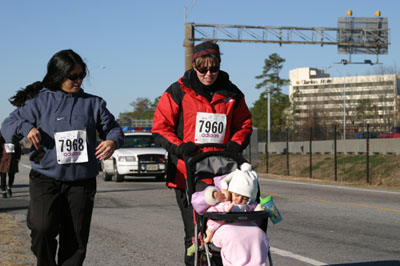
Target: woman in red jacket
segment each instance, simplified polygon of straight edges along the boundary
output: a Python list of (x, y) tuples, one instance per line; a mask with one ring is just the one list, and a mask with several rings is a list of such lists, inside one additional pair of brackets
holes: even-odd
[[(243, 93), (229, 80), (229, 75), (225, 72), (220, 70), (220, 57), (219, 46), (212, 42), (204, 42), (194, 47), (192, 69), (185, 72), (183, 77), (169, 87), (161, 97), (154, 114), (152, 131), (156, 142), (160, 144), (169, 152), (168, 163), (167, 186), (175, 189), (177, 202), (183, 219), (185, 232), (185, 245), (186, 249), (192, 245), (192, 237), (194, 232), (193, 221), (193, 209), (187, 202), (185, 190), (186, 178), (186, 172), (185, 165), (182, 159), (183, 155), (188, 155), (199, 150), (196, 144), (207, 143), (219, 143), (226, 144), (229, 151), (240, 152), (248, 145), (252, 131), (251, 115), (245, 101)], [(187, 256), (185, 251), (185, 265), (193, 265), (194, 258)], [(204, 148), (204, 152), (212, 148)]]

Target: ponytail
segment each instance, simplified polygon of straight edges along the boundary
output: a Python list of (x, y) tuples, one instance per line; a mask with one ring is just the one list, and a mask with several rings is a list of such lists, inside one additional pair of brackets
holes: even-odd
[(42, 82), (38, 81), (29, 85), (25, 88), (17, 91), (16, 95), (10, 98), (9, 101), (13, 106), (19, 107), (24, 106), (24, 105), (26, 101), (35, 97), (43, 87), (43, 86)]

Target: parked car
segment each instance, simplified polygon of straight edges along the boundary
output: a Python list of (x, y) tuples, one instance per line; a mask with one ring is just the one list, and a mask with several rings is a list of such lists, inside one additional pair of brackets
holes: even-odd
[(380, 137), (379, 133), (376, 132), (361, 132), (357, 134), (354, 137), (354, 139), (367, 139), (368, 133), (369, 133), (369, 138), (371, 139), (376, 138), (380, 138)]
[(392, 127), (390, 133), (384, 133), (380, 134), (380, 138), (400, 138), (400, 127)]
[(108, 181), (113, 179), (117, 182), (123, 182), (126, 175), (139, 176), (155, 176), (159, 182), (165, 178), (168, 155), (167, 151), (154, 142), (151, 132), (136, 131), (134, 132), (125, 132), (125, 141), (124, 145), (115, 151), (110, 159), (102, 161), (103, 180)]

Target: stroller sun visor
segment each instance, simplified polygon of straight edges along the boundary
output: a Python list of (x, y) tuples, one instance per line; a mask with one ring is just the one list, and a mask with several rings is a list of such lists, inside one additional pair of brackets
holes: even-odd
[(203, 179), (213, 178), (219, 176), (231, 173), (233, 171), (240, 168), (240, 166), (245, 160), (242, 155), (233, 153), (229, 153), (224, 151), (208, 151), (210, 152), (201, 153), (189, 158), (185, 161), (187, 173), (186, 189), (188, 200), (190, 203), (192, 194), (195, 192), (195, 187), (198, 182)]
[(226, 174), (227, 174), (239, 168), (237, 162), (230, 158), (223, 157), (219, 156), (212, 156), (204, 159), (196, 163), (194, 172), (195, 182), (201, 179), (208, 178), (212, 178)]

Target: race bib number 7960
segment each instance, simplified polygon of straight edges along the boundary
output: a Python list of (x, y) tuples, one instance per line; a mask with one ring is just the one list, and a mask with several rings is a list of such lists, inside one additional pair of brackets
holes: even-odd
[(206, 113), (198, 112), (196, 118), (195, 141), (197, 143), (223, 143), (225, 137), (226, 125), (226, 114)]

